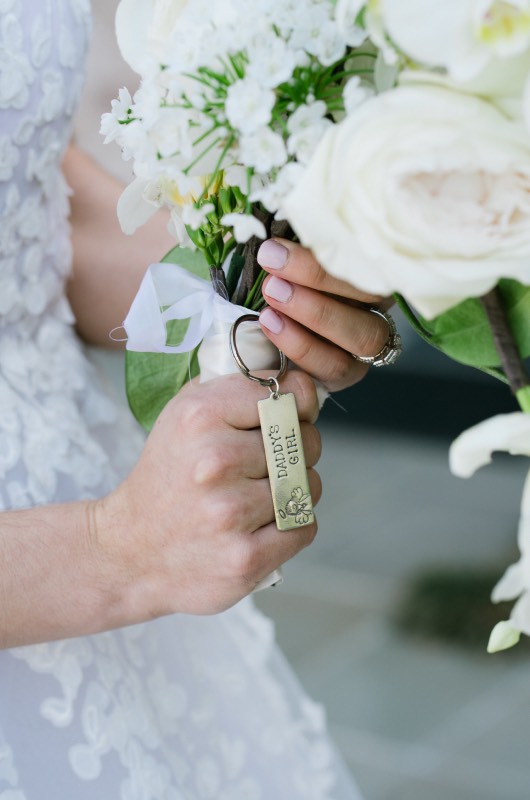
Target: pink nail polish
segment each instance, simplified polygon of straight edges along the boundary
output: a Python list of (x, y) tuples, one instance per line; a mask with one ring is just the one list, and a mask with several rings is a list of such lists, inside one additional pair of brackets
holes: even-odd
[(293, 292), (293, 288), (291, 284), (283, 279), (273, 276), (268, 281), (264, 289), (264, 294), (269, 297), (282, 302), (287, 302), (292, 296)]
[(257, 260), (261, 267), (262, 266), (271, 269), (280, 269), (285, 265), (288, 256), (288, 252), (286, 248), (274, 240), (267, 240), (261, 244), (257, 254)]
[(273, 309), (267, 307), (260, 313), (260, 323), (271, 332), (274, 334), (279, 334), (282, 330), (284, 326), (283, 320), (281, 318)]

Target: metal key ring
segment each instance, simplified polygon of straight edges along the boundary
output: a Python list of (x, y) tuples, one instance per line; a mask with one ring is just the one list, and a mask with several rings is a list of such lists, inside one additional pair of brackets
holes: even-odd
[(257, 322), (260, 316), (252, 314), (245, 314), (238, 318), (233, 324), (230, 333), (230, 349), (234, 359), (238, 367), (245, 376), (251, 380), (257, 382), (261, 385), (268, 388), (272, 391), (273, 386), (277, 392), (279, 380), (285, 375), (287, 368), (287, 360), (285, 354), (280, 350), (278, 350), (280, 357), (280, 365), (279, 370), (276, 376), (264, 379), (252, 374), (242, 359), (237, 347), (236, 338), (237, 329), (242, 322)]

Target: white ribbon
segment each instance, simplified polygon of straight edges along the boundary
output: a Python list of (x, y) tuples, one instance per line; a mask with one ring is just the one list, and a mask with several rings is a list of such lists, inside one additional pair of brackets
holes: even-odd
[[(123, 325), (127, 335), (127, 349), (142, 352), (187, 353), (198, 346), (215, 322), (231, 325), (243, 314), (248, 313), (248, 309), (231, 303), (215, 292), (211, 283), (195, 276), (183, 268), (171, 263), (160, 263), (149, 266)], [(185, 336), (179, 345), (168, 345), (166, 323), (173, 319), (180, 320), (190, 320)]]

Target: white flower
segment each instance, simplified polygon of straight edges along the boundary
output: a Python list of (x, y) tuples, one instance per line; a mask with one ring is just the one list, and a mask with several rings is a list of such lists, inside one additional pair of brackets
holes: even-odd
[(337, 24), (338, 30), (346, 43), (352, 47), (357, 47), (363, 42), (367, 35), (365, 30), (356, 24), (357, 19), (360, 12), (365, 4), (363, 0), (337, 0), (335, 11), (335, 17)]
[(184, 224), (188, 226), (193, 230), (198, 230), (205, 222), (208, 214), (215, 210), (212, 203), (207, 203), (198, 208), (192, 205), (185, 205), (182, 210), (182, 220)]
[(147, 199), (150, 182), (144, 179), (137, 177), (123, 191), (118, 201), (117, 210), (118, 219), (123, 232), (127, 234), (132, 234), (139, 227), (149, 220), (157, 210), (158, 206), (157, 202), (149, 202)]
[(512, 277), (524, 283), (530, 283), (530, 139), (522, 124), (509, 120), (490, 103), (437, 86), (402, 86), (367, 100), (342, 122), (329, 128), (296, 187), (287, 197), (280, 210), (291, 223), (303, 243), (314, 251), (326, 270), (368, 292), (385, 295), (399, 291), (429, 319), (468, 297), (481, 295), (493, 287), (500, 277)]
[(267, 173), (276, 167), (281, 167), (287, 161), (287, 153), (283, 139), (280, 134), (273, 132), (269, 127), (263, 127), (249, 135), (241, 137), (240, 146), (240, 160), (244, 166), (251, 167), (261, 173)]
[(308, 163), (328, 126), (332, 124), (330, 120), (326, 119), (327, 107), (323, 101), (315, 101), (300, 106), (292, 113), (287, 122), (287, 128), (290, 134), (287, 143), (288, 152), (296, 157), (299, 162), (303, 164)]
[(287, 124), (288, 131), (292, 134), (298, 133), (311, 127), (321, 122), (327, 112), (327, 105), (322, 101), (314, 101), (314, 102), (298, 106), (294, 112), (289, 117)]
[(332, 8), (330, 3), (319, 3), (306, 8), (299, 19), (290, 39), (290, 45), (293, 50), (302, 50), (309, 54), (315, 56), (323, 65), (330, 65), (342, 57), (346, 51), (345, 42), (340, 33), (336, 22), (331, 18)]
[(477, 469), (491, 462), (491, 454), (495, 451), (504, 451), (514, 455), (530, 455), (530, 415), (519, 412), (508, 414), (500, 414), (488, 419), (464, 432), (452, 443), (449, 453), (449, 461), (451, 472), (459, 477), (467, 478), (474, 474)]
[(505, 58), (523, 52), (530, 43), (530, 0), (447, 0), (442, 3), (436, 0), (380, 0), (384, 24), (390, 36), (406, 54), (424, 65), (445, 67), (454, 79), (467, 80), (477, 75), (495, 57)]
[(124, 87), (119, 90), (118, 99), (111, 100), (111, 112), (102, 114), (101, 121), (100, 134), (105, 135), (104, 143), (106, 144), (120, 137), (122, 133), (123, 125), (128, 119), (133, 102), (129, 91)]
[[(450, 451), (450, 465), (454, 474), (467, 478), (479, 467), (491, 461), (491, 453), (495, 450), (507, 451), (512, 454), (530, 456), (530, 415), (519, 412), (508, 414), (498, 415), (466, 431), (453, 442)], [(521, 554), (519, 561), (508, 568), (505, 574), (495, 587), (491, 598), (495, 602), (518, 599), (511, 612), (509, 622), (499, 623), (493, 630), (488, 647), (490, 653), (511, 646), (518, 641), (518, 631), (530, 636), (530, 471), (524, 485), (518, 536), (518, 543)]]
[(237, 242), (242, 243), (248, 241), (251, 237), (255, 236), (261, 239), (266, 239), (267, 233), (264, 225), (254, 216), (247, 214), (232, 213), (223, 216), (221, 220), (221, 224), (233, 228), (234, 236)]
[(350, 114), (364, 101), (374, 93), (361, 84), (361, 80), (359, 76), (354, 76), (348, 80), (343, 90), (343, 98), (346, 114)]
[(488, 653), (494, 653), (511, 647), (517, 644), (520, 639), (520, 631), (513, 627), (513, 625), (508, 621), (501, 621), (494, 627), (491, 633), (487, 648)]
[(284, 41), (275, 35), (269, 35), (250, 44), (248, 49), (250, 61), (246, 71), (247, 76), (254, 78), (264, 87), (273, 88), (287, 81), (291, 77), (296, 65), (295, 54), (289, 49)]
[(296, 184), (299, 179), (303, 169), (302, 165), (296, 162), (288, 162), (278, 173), (274, 182), (269, 182), (253, 191), (250, 197), (251, 202), (261, 202), (268, 211), (275, 214), (276, 219), (282, 219), (282, 215), (278, 212), (284, 199)]
[(164, 63), (167, 54), (166, 47), (179, 18), (187, 4), (189, 0), (120, 0), (116, 14), (116, 31), (118, 44), (123, 58), (136, 72), (141, 73), (153, 69), (155, 63)]
[(226, 98), (225, 109), (227, 118), (232, 127), (244, 134), (250, 134), (269, 123), (276, 96), (273, 91), (265, 88), (254, 77), (248, 77), (237, 81), (229, 87)]

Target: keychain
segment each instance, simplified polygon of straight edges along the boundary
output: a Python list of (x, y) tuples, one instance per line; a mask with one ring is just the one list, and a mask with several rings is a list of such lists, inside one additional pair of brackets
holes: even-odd
[(258, 401), (258, 408), (277, 526), (280, 531), (292, 530), (314, 522), (314, 516), (295, 397), (292, 393), (281, 394), (279, 383), (287, 371), (287, 361), (284, 353), (280, 351), (280, 366), (277, 376), (263, 379), (251, 374), (239, 353), (236, 341), (236, 336), (239, 325), (245, 322), (254, 322), (259, 318), (252, 314), (240, 316), (232, 326), (230, 336), (230, 348), (236, 364), (246, 377), (269, 389), (270, 394), (268, 398)]

